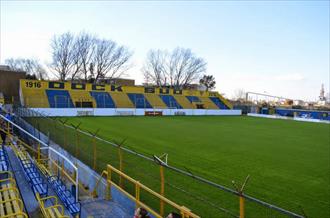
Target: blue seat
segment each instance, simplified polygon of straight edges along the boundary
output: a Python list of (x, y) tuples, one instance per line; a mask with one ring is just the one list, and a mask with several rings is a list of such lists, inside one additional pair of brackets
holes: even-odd
[(30, 185), (32, 190), (33, 190), (34, 194), (39, 193), (40, 196), (43, 197), (47, 196), (48, 192), (48, 187), (41, 175), (39, 171), (36, 167), (34, 163), (29, 159), (21, 159), (21, 156), (19, 159), (24, 172), (26, 178)]
[(137, 109), (138, 108), (152, 108), (151, 104), (148, 101), (143, 94), (133, 93), (129, 93), (127, 94), (130, 99)]
[(0, 145), (1, 146), (0, 149), (0, 171), (8, 171), (9, 161), (8, 163), (8, 158), (3, 148), (3, 145)]
[(48, 179), (48, 181), (51, 185), (53, 189), (56, 193), (59, 198), (63, 203), (64, 205), (73, 216), (80, 214), (81, 208), (81, 207), (80, 203), (76, 201), (75, 197), (73, 195), (66, 187), (59, 177), (55, 176), (49, 176)]
[(173, 108), (182, 109), (182, 107), (176, 100), (172, 95), (159, 95), (162, 100), (167, 106), (169, 108)]
[(224, 104), (218, 97), (209, 97), (209, 98), (212, 102), (216, 104), (219, 109), (229, 109), (229, 107)]
[(196, 96), (186, 96), (186, 97), (191, 103), (196, 102), (194, 103), (198, 102), (197, 103), (202, 101)]
[(74, 106), (72, 100), (68, 91), (66, 90), (46, 90), (46, 93), (48, 98), (49, 104), (51, 108), (74, 108)]
[(112, 98), (109, 93), (105, 92), (97, 92), (91, 91), (90, 93), (93, 98), (95, 99), (97, 106), (97, 108), (114, 108), (116, 107), (114, 102)]

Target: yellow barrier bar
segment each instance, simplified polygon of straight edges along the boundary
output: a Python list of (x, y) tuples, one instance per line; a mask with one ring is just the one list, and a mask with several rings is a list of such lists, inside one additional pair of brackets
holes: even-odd
[(40, 150), (40, 143), (38, 143), (37, 157), (37, 161), (39, 164), (41, 156), (40, 153), (41, 153)]
[(17, 188), (15, 187), (6, 187), (8, 188), (4, 188), (0, 189), (0, 192), (4, 192), (10, 190), (14, 191), (17, 196), (19, 196), (19, 192)]
[(136, 208), (138, 208), (140, 204), (139, 205), (140, 199), (140, 183), (141, 182), (137, 181), (135, 183), (135, 198)]
[[(139, 201), (140, 193), (140, 189), (142, 189), (148, 192), (161, 200), (165, 203), (177, 209), (186, 216), (192, 217), (194, 218), (198, 218), (200, 217), (188, 210), (188, 209), (177, 204), (168, 199), (144, 185), (125, 174), (112, 166), (108, 164), (107, 167), (107, 171), (106, 173), (108, 177), (107, 178), (107, 182), (109, 187), (112, 185), (116, 186), (116, 187), (121, 189), (119, 190), (123, 190), (123, 189), (116, 185), (115, 184), (115, 183), (111, 181), (111, 178), (109, 181), (109, 175), (113, 172), (114, 172), (126, 179), (134, 184), (135, 184), (136, 188), (135, 198), (133, 198), (138, 206), (143, 204)], [(158, 215), (158, 216), (162, 217), (159, 215)]]
[(64, 175), (64, 159), (62, 159), (61, 166), (61, 177), (65, 176)]
[(9, 218), (22, 216), (26, 218), (28, 218), (27, 214), (23, 212), (19, 212), (11, 214), (10, 214), (0, 217), (3, 218)]
[[(139, 200), (139, 205), (144, 208), (152, 214), (157, 218), (162, 218), (162, 216), (161, 216), (155, 211), (147, 205), (140, 201)], [(133, 201), (135, 201), (135, 197), (131, 195), (131, 194), (127, 192), (119, 186), (113, 182), (112, 181), (112, 186), (113, 186), (119, 190), (123, 193)]]
[[(58, 198), (55, 196), (50, 196), (42, 198), (41, 199), (39, 193), (36, 193), (36, 197), (39, 204), (42, 212), (45, 218), (49, 218), (53, 217), (49, 215), (49, 212), (47, 212), (47, 209), (57, 208), (55, 209), (61, 208), (58, 210), (60, 213), (60, 218), (69, 218), (69, 216), (64, 215), (64, 209), (63, 205), (59, 204), (58, 203)], [(46, 207), (45, 208), (44, 201), (46, 201), (47, 200), (53, 200), (56, 202), (52, 202), (53, 204), (52, 206)]]
[[(165, 194), (165, 182), (164, 173), (164, 169), (162, 165), (160, 165), (160, 174), (161, 186), (160, 193), (163, 197)], [(164, 216), (164, 202), (161, 198), (160, 200), (160, 215), (163, 216)]]
[[(118, 150), (119, 162), (119, 169), (122, 173), (123, 172), (123, 168), (122, 155), (122, 150), (120, 146), (118, 146)], [(121, 175), (120, 175), (119, 179), (119, 183), (120, 187), (123, 187), (123, 179)]]
[(16, 181), (12, 178), (8, 178), (0, 180), (0, 184), (2, 182), (4, 182), (8, 181), (16, 185)]
[(112, 171), (110, 166), (108, 164), (107, 169), (107, 185), (106, 196), (106, 200), (110, 200), (111, 198), (111, 173)]
[(103, 176), (107, 174), (107, 171), (102, 171), (100, 178), (98, 179), (92, 192), (93, 193), (91, 193), (94, 198), (97, 197), (97, 189), (100, 182), (103, 177)]
[[(70, 181), (70, 182), (74, 183), (72, 184), (79, 185), (77, 184), (76, 183), (75, 179), (71, 178), (71, 177), (64, 169), (63, 171), (63, 175), (65, 175)], [(56, 169), (60, 169), (62, 167), (54, 161), (53, 160), (49, 160), (58, 168)]]
[(0, 174), (8, 174), (9, 176), (9, 178), (13, 178), (13, 175), (11, 171), (1, 171)]
[(97, 156), (96, 147), (96, 139), (94, 135), (93, 140), (93, 170), (96, 171), (96, 160)]
[(8, 202), (10, 202), (17, 201), (19, 205), (20, 210), (23, 210), (24, 206), (23, 207), (23, 203), (21, 199), (17, 197), (17, 198), (10, 199), (8, 200), (0, 201), (0, 204), (4, 204)]

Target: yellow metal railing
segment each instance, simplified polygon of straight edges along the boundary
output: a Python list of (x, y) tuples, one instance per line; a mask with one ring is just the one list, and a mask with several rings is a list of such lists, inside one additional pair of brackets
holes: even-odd
[(1, 171), (0, 174), (5, 174), (9, 177), (8, 178), (2, 179), (0, 181), (0, 187), (1, 187), (0, 191), (1, 195), (6, 195), (7, 192), (7, 198), (3, 199), (5, 200), (0, 200), (0, 205), (6, 205), (10, 207), (12, 206), (10, 205), (14, 205), (15, 211), (7, 211), (8, 214), (1, 214), (1, 218), (14, 217), (28, 217), (26, 213), (23, 212), (24, 208), (24, 204), (20, 197), (19, 191), (16, 186), (16, 182), (11, 171)]
[[(50, 196), (42, 198), (40, 197), (39, 193), (36, 193), (36, 197), (43, 215), (44, 215), (45, 218), (50, 218), (55, 216), (51, 216), (49, 209), (50, 210), (54, 210), (57, 212), (53, 213), (56, 216), (54, 217), (65, 218), (69, 218), (69, 216), (66, 216), (64, 213), (64, 209), (63, 205), (59, 204), (58, 203), (58, 198), (55, 196)], [(44, 202), (48, 200), (54, 200), (52, 206), (45, 207)]]
[[(159, 213), (144, 203), (140, 199), (140, 194), (142, 190), (150, 194), (155, 197), (161, 202), (168, 205), (177, 210), (180, 211), (182, 218), (199, 218), (199, 216), (190, 211), (188, 208), (179, 205), (170, 200), (134, 179), (112, 166), (108, 164), (107, 169), (103, 171), (100, 178), (97, 182), (94, 188), (93, 192), (94, 196), (97, 195), (97, 189), (102, 176), (106, 176), (106, 199), (109, 200), (111, 199), (111, 186), (113, 186), (119, 190), (132, 200), (135, 201), (136, 207), (143, 207), (156, 217), (161, 218), (163, 217), (162, 213), (163, 207), (161, 207)], [(130, 182), (134, 185), (135, 189), (135, 196), (132, 195), (125, 190), (119, 185), (115, 183), (112, 179), (112, 175), (113, 173), (126, 180)]]

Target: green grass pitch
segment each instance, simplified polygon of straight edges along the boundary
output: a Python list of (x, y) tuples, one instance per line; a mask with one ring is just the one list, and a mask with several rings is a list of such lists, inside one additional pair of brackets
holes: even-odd
[[(242, 182), (246, 176), (250, 174), (250, 180), (246, 187), (246, 193), (289, 210), (302, 214), (301, 206), (308, 217), (329, 217), (330, 199), (330, 137), (330, 125), (324, 124), (301, 122), (286, 120), (278, 120), (237, 116), (233, 117), (227, 116), (173, 116), (169, 117), (82, 117), (70, 118), (69, 122), (74, 123), (82, 122), (81, 128), (86, 130), (93, 131), (100, 128), (99, 135), (106, 139), (120, 141), (126, 138), (125, 145), (147, 155), (169, 153), (169, 164), (182, 168), (187, 167), (191, 172), (232, 188), (231, 180)], [(203, 192), (200, 187), (199, 192), (206, 195), (219, 206), (227, 202), (222, 199), (217, 202), (217, 190)], [(202, 213), (207, 217), (211, 216), (192, 202), (184, 202), (195, 211)], [(104, 152), (100, 158), (107, 160), (108, 156), (107, 147), (103, 147)], [(237, 204), (226, 206), (235, 211)], [(171, 175), (166, 175), (167, 181), (171, 182)], [(196, 184), (188, 184), (187, 186), (197, 188)], [(167, 191), (167, 195), (171, 199), (171, 191)], [(144, 170), (148, 171), (148, 166), (144, 166)]]

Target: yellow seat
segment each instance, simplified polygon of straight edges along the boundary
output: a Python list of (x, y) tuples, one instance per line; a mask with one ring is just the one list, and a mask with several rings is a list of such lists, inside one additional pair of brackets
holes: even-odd
[(24, 207), (23, 202), (20, 198), (19, 190), (17, 189), (16, 182), (13, 177), (13, 176), (12, 172), (8, 171), (2, 171), (4, 172), (0, 172), (0, 174), (5, 174), (9, 177), (4, 179), (0, 180), (0, 216), (1, 218), (14, 217), (20, 218), (27, 217), (27, 216), (23, 211)]
[[(64, 209), (63, 205), (58, 204), (58, 200), (57, 197), (53, 196), (49, 196), (47, 197), (41, 198), (39, 194), (37, 193), (36, 197), (39, 204), (41, 210), (45, 218), (69, 218), (69, 216), (66, 216), (64, 213)], [(53, 204), (52, 206), (45, 207), (44, 202), (48, 200), (51, 200)]]
[(39, 108), (48, 108), (49, 106), (48, 98), (45, 92), (45, 90), (39, 89), (24, 89), (23, 94), (24, 98), (24, 103), (26, 107)]
[(212, 102), (212, 100), (208, 97), (199, 97), (199, 98), (201, 101), (205, 109), (219, 109), (217, 105)]
[(114, 92), (110, 92), (110, 94), (113, 100), (114, 101), (117, 108), (134, 108), (134, 106), (132, 102), (130, 100), (127, 94), (126, 93)]
[(167, 108), (166, 104), (164, 103), (158, 95), (149, 93), (145, 93), (144, 95), (147, 100), (151, 105), (154, 108), (162, 109)]
[(88, 91), (82, 90), (71, 90), (69, 91), (72, 101), (76, 107), (76, 102), (80, 103), (85, 102), (92, 102), (94, 109), (96, 106), (96, 102), (94, 98), (90, 95)]
[(189, 101), (186, 97), (187, 96), (179, 95), (173, 95), (173, 96), (179, 105), (182, 106), (183, 109), (194, 109), (197, 107)]

